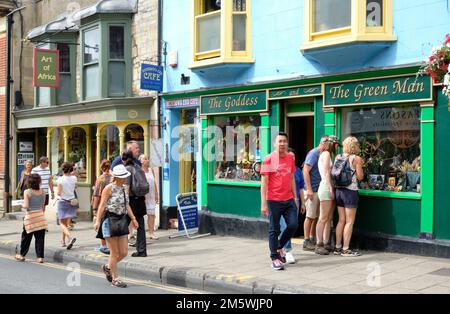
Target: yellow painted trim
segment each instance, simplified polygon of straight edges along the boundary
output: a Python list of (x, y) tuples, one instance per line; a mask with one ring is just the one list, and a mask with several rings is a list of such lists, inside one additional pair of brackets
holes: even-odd
[(351, 6), (352, 10), (351, 19), (352, 23), (351, 27), (347, 27), (315, 33), (313, 32), (314, 28), (313, 0), (304, 0), (305, 10), (305, 27), (304, 42), (300, 50), (305, 50), (314, 49), (360, 41), (396, 41), (397, 37), (392, 34), (393, 26), (393, 7), (392, 0), (383, 0), (383, 27), (366, 27), (367, 11), (366, 13), (367, 0), (352, 0)]
[(193, 69), (210, 66), (217, 65), (225, 64), (240, 63), (254, 63), (255, 61), (254, 59), (245, 57), (233, 57), (231, 58), (220, 58), (208, 59), (200, 61), (195, 62), (189, 65), (188, 67), (189, 69)]
[(213, 58), (220, 57), (221, 53), (221, 51), (219, 50), (214, 50), (205, 52), (197, 53), (195, 55), (196, 60), (201, 60)]

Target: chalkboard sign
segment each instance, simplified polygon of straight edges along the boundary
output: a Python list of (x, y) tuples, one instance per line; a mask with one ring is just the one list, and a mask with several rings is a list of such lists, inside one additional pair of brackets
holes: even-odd
[(176, 199), (178, 210), (178, 234), (173, 236), (169, 236), (169, 238), (174, 238), (179, 237), (184, 235), (190, 239), (206, 236), (210, 235), (210, 233), (200, 235), (192, 236), (190, 235), (197, 233), (199, 229), (198, 206), (197, 197), (197, 193), (187, 193), (183, 194), (177, 194)]

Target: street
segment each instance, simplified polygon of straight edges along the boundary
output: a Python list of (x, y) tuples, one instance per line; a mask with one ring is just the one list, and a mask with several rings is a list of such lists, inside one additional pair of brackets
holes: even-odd
[(98, 272), (83, 270), (79, 271), (73, 268), (69, 269), (63, 265), (52, 263), (36, 264), (32, 258), (23, 263), (15, 261), (13, 257), (0, 254), (0, 294), (84, 294), (194, 294), (199, 292), (192, 290), (166, 286), (124, 278), (122, 279), (129, 285), (125, 289), (113, 287), (107, 282), (103, 274)]

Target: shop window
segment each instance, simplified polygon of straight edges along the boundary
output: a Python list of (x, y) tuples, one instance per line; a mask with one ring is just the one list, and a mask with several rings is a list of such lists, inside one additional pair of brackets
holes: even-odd
[(51, 131), (51, 143), (50, 162), (51, 162), (50, 166), (51, 172), (54, 178), (58, 177), (62, 175), (61, 167), (65, 160), (64, 149), (64, 140), (63, 129), (57, 128)]
[[(47, 87), (37, 87), (35, 88), (36, 94), (36, 103), (37, 107), (47, 107), (51, 106), (51, 88)], [(45, 49), (51, 49), (51, 48), (50, 44), (45, 44), (43, 45), (39, 45), (38, 48)]]
[(79, 182), (84, 182), (87, 180), (86, 163), (86, 134), (85, 130), (81, 128), (75, 127), (68, 131), (67, 144), (68, 142), (68, 156), (67, 161), (74, 164), (75, 171)]
[(83, 31), (83, 71), (84, 93), (84, 98), (87, 99), (97, 98), (100, 97), (100, 67), (99, 63), (100, 55), (100, 31), (98, 26), (93, 28)]
[(305, 50), (319, 48), (341, 44), (362, 41), (364, 42), (395, 41), (396, 39), (392, 32), (392, 0), (305, 0), (305, 41), (302, 49)]
[(124, 26), (110, 26), (109, 29), (109, 93), (110, 96), (123, 96), (125, 93), (125, 75), (126, 71), (124, 42), (125, 41), (124, 34)]
[(131, 124), (126, 127), (125, 132), (125, 142), (132, 141), (132, 140), (136, 141), (139, 145), (140, 149), (140, 153), (143, 154), (144, 152), (144, 130), (140, 125), (136, 124)]
[[(214, 64), (214, 59), (219, 63), (234, 62), (254, 62), (251, 60), (251, 46), (249, 43), (251, 38), (250, 25), (250, 0), (234, 0), (230, 1), (210, 0), (195, 0), (194, 5), (194, 15), (195, 19), (194, 24), (194, 62), (198, 62), (208, 60)], [(191, 67), (203, 65), (198, 63)]]
[(247, 181), (260, 181), (260, 164), (261, 160), (260, 156), (259, 129), (261, 125), (261, 119), (259, 115), (250, 116), (218, 117), (214, 119), (214, 123), (217, 128), (214, 135), (215, 158), (214, 177), (215, 180)]
[(57, 43), (57, 49), (59, 50), (60, 66), (60, 85), (58, 89), (57, 96), (57, 104), (66, 104), (72, 102), (72, 83), (71, 64), (70, 51), (71, 49), (69, 44), (65, 43)]
[(420, 108), (417, 104), (413, 106), (373, 107), (354, 109), (343, 109), (343, 117), (342, 134), (344, 139), (348, 136), (353, 136), (358, 139), (361, 147), (361, 155), (364, 159), (364, 180), (359, 184), (361, 189), (394, 191), (399, 192), (420, 192), (420, 158), (421, 154), (420, 147)]
[(114, 158), (120, 154), (120, 148), (119, 129), (115, 126), (109, 125), (101, 129), (100, 135), (100, 145), (101, 149), (100, 156), (100, 160), (108, 159), (112, 162)]

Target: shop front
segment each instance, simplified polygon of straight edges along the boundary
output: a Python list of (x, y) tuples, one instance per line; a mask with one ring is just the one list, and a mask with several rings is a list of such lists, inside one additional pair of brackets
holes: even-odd
[[(81, 110), (72, 106), (69, 113), (62, 107), (47, 109), (35, 109), (31, 112), (20, 112), (16, 113), (17, 124), (19, 139), (23, 139), (25, 135), (34, 130), (36, 139), (30, 144), (37, 143), (31, 149), (33, 153), (33, 161), (35, 165), (41, 155), (49, 157), (52, 175), (54, 182), (62, 174), (60, 169), (63, 162), (70, 162), (74, 164), (78, 182), (77, 195), (79, 199), (80, 209), (78, 213), (78, 218), (84, 220), (91, 219), (91, 209), (90, 202), (93, 184), (100, 173), (99, 164), (104, 159), (112, 160), (126, 149), (126, 141), (135, 140), (140, 144), (141, 153), (149, 154), (150, 136), (150, 107), (149, 103), (153, 103), (154, 98), (150, 97), (148, 99), (134, 100), (134, 104), (111, 105), (99, 110), (93, 105)], [(24, 142), (20, 141), (17, 146), (21, 154), (21, 146)], [(51, 210), (54, 210), (54, 202), (50, 202)]]

